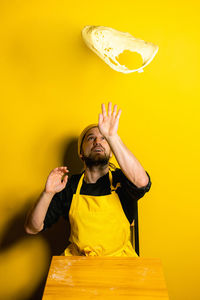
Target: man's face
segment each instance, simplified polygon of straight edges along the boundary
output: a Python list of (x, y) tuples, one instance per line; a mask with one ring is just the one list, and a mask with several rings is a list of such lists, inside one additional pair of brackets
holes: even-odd
[(111, 156), (112, 156), (110, 147), (103, 135), (99, 131), (98, 127), (94, 127), (87, 131), (87, 132), (83, 140), (82, 144), (80, 157), (85, 161), (86, 165), (103, 165), (107, 164)]

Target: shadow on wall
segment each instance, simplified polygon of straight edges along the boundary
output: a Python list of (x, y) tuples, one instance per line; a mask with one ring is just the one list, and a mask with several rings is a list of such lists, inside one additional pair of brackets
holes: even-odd
[[(38, 234), (41, 239), (45, 241), (49, 249), (50, 253), (48, 253), (48, 261), (44, 271), (42, 275), (42, 280), (40, 280), (40, 284), (34, 287), (34, 291), (28, 298), (24, 298), (22, 292), (20, 298), (15, 298), (22, 300), (41, 300), (51, 260), (52, 255), (60, 255), (69, 244), (70, 226), (63, 218), (60, 218), (57, 223), (47, 230)], [(6, 253), (22, 240), (31, 239), (33, 240), (37, 237), (34, 235), (27, 235), (24, 230), (24, 224), (26, 215), (30, 207), (25, 207), (21, 213), (13, 218), (6, 230), (3, 237), (1, 237), (1, 253)], [(73, 137), (67, 141), (63, 141), (63, 159), (62, 157), (63, 165), (66, 165), (70, 171), (70, 175), (73, 174), (79, 173), (83, 170), (83, 165), (77, 154), (77, 138)], [(10, 283), (10, 290), (12, 290), (12, 283)], [(34, 203), (35, 199), (32, 201), (27, 202), (29, 203)], [(8, 296), (6, 300), (11, 298)], [(37, 256), (35, 259), (37, 260)], [(22, 268), (23, 271), (23, 265)]]
[(70, 172), (70, 174), (76, 174), (80, 173), (83, 169), (83, 164), (78, 156), (78, 143), (77, 138), (72, 137), (67, 144), (63, 145), (64, 152), (63, 161), (64, 165), (67, 166)]

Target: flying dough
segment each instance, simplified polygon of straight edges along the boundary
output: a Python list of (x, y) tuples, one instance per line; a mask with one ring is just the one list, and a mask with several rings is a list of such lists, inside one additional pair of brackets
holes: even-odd
[[(138, 72), (143, 72), (143, 68), (149, 64), (152, 60), (156, 54), (158, 50), (158, 46), (148, 42), (133, 37), (130, 33), (126, 32), (122, 32), (109, 27), (101, 26), (88, 26), (83, 27), (82, 36), (84, 41), (89, 48), (93, 51), (113, 69), (119, 72), (125, 73)], [(134, 69), (130, 69), (125, 66), (120, 64), (117, 59), (120, 54), (127, 50), (133, 52), (140, 54), (142, 57), (143, 62), (141, 67)]]

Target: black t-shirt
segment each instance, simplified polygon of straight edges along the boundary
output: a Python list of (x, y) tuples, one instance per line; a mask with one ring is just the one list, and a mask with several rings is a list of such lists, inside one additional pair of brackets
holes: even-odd
[[(146, 187), (139, 188), (132, 183), (127, 178), (119, 168), (114, 171), (112, 171), (113, 185), (115, 188), (118, 182), (120, 185), (116, 190), (122, 205), (125, 214), (131, 225), (136, 215), (137, 211), (137, 200), (144, 196), (145, 193), (148, 192), (151, 186), (151, 182), (149, 174), (146, 172), (148, 176), (149, 181)], [(76, 175), (72, 175), (68, 181), (66, 187), (60, 192), (55, 194), (48, 208), (44, 222), (44, 226), (43, 230), (53, 225), (59, 218), (61, 216), (65, 218), (68, 222), (68, 217), (73, 195), (76, 191), (78, 183), (82, 174), (78, 174)], [(109, 173), (108, 173), (98, 179), (96, 183), (86, 183), (83, 179), (83, 183), (79, 194), (98, 196), (109, 195), (111, 192), (109, 177)]]

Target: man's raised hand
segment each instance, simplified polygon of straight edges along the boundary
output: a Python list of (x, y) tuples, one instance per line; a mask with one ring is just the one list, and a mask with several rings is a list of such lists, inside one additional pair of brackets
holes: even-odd
[(53, 195), (61, 191), (65, 188), (66, 185), (68, 180), (68, 176), (67, 173), (69, 172), (67, 168), (68, 167), (57, 167), (51, 171), (47, 179), (47, 181), (45, 187), (45, 192)]
[(99, 116), (98, 126), (101, 133), (106, 138), (108, 138), (117, 134), (118, 127), (119, 123), (119, 119), (122, 112), (120, 108), (117, 113), (117, 105), (114, 105), (113, 112), (112, 109), (112, 104), (110, 101), (108, 104), (108, 112), (106, 112), (105, 104), (102, 104), (102, 112)]

